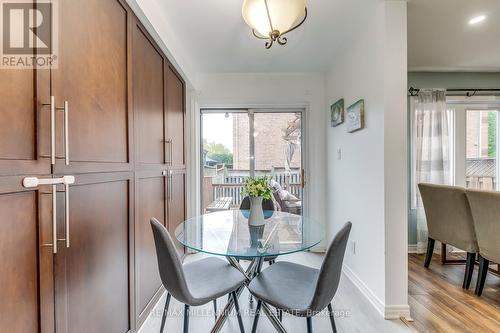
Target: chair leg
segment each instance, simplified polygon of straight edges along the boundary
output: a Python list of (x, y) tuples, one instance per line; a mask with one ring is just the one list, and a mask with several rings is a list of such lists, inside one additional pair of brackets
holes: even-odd
[(434, 250), (435, 240), (431, 238), (428, 238), (427, 250), (426, 255), (424, 266), (426, 268), (428, 268), (430, 264), (432, 257), (433, 252)]
[(163, 331), (167, 316), (169, 305), (171, 296), (168, 292), (166, 300), (162, 317), (161, 325), (160, 329), (160, 333), (164, 332)]
[(475, 259), (476, 254), (474, 253), (467, 253), (467, 257), (465, 271), (463, 285), (463, 289), (469, 289), (470, 284), (474, 269)]
[(244, 333), (244, 328), (240, 311), (237, 294), (233, 290), (232, 295), (234, 302), (236, 312), (239, 326), (240, 328), (240, 332), (243, 333)]
[(254, 320), (252, 327), (252, 333), (256, 333), (258, 321), (259, 319), (262, 302), (261, 300), (258, 300), (257, 304), (256, 309)]
[(215, 320), (217, 320), (217, 299), (215, 299), (213, 300), (214, 314)]
[(328, 304), (328, 310), (331, 323), (333, 333), (337, 333), (336, 326), (334, 318), (334, 313), (331, 304), (332, 303)]
[(189, 309), (190, 309), (189, 305), (185, 305), (184, 312), (184, 324), (183, 331), (184, 333), (188, 333), (189, 329)]
[(312, 327), (312, 317), (308, 317), (306, 318), (307, 322), (307, 333), (311, 333), (313, 332)]
[(481, 256), (479, 256), (479, 267), (478, 278), (476, 286), (475, 293), (477, 296), (481, 296), (484, 286), (486, 278), (488, 271), (489, 261)]

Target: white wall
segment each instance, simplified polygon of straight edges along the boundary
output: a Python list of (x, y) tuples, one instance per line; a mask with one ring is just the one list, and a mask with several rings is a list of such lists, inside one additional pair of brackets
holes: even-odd
[[(343, 50), (334, 61), (326, 77), (326, 103), (330, 104), (341, 98), (345, 99), (346, 108), (359, 99), (364, 99), (366, 128), (354, 133), (347, 133), (345, 125), (327, 129), (327, 153), (328, 167), (327, 204), (328, 236), (330, 240), (346, 221), (352, 221), (353, 227), (345, 260), (345, 272), (386, 318), (408, 313), (407, 299), (406, 248), (406, 122), (406, 2), (373, 0), (365, 3), (363, 10), (371, 14), (358, 21), (358, 31), (345, 42)], [(338, 160), (338, 148), (343, 156)], [(355, 252), (351, 242), (355, 242)]]
[(385, 316), (398, 318), (402, 314), (408, 314), (408, 266), (407, 262), (408, 208), (407, 194), (408, 190), (408, 176), (407, 109), (407, 9), (406, 2), (398, 1), (387, 1), (386, 5), (385, 22), (385, 52), (384, 95), (385, 101), (384, 124), (384, 142), (385, 150), (384, 154), (385, 184)]
[[(199, 107), (277, 107), (306, 107), (305, 147), (306, 195), (307, 201), (305, 214), (320, 223), (325, 223), (326, 186), (325, 182), (326, 172), (325, 120), (328, 113), (325, 103), (324, 90), (325, 86), (324, 75), (320, 73), (230, 73), (223, 74), (212, 73), (198, 74), (196, 82), (197, 92), (197, 100)], [(199, 158), (199, 153), (195, 153), (194, 158)], [(196, 151), (199, 152), (199, 139)]]

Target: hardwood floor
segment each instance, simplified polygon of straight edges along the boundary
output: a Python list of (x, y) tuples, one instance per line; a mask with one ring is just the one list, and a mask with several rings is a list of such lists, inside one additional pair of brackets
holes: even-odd
[(425, 255), (409, 254), (409, 303), (413, 320), (408, 326), (418, 332), (479, 332), (483, 333), (490, 332), (500, 332), (500, 277), (490, 273), (487, 278), (482, 297), (475, 297), (474, 292), (477, 276), (477, 265), (476, 265), (471, 285), (468, 291), (462, 289), (462, 284), (465, 265), (441, 265), (439, 255), (434, 254), (429, 270), (423, 267)]

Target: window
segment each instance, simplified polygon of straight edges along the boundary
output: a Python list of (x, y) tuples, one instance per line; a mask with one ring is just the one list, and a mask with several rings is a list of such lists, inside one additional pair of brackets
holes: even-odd
[(498, 129), (499, 129), (498, 113), (500, 109), (500, 99), (492, 96), (480, 96), (476, 98), (465, 98), (449, 97), (448, 104), (455, 116), (454, 135), (454, 154), (455, 184), (469, 188), (487, 190), (500, 190), (497, 180), (499, 173), (499, 166), (497, 162), (499, 143)]

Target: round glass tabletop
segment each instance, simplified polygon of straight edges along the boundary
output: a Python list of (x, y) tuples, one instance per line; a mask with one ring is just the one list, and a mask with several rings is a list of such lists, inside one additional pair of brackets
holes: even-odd
[(265, 224), (261, 226), (250, 226), (248, 222), (249, 210), (227, 210), (198, 216), (187, 220), (179, 225), (175, 231), (175, 236), (180, 243), (190, 249), (210, 254), (240, 258), (250, 258), (266, 256), (274, 256), (293, 253), (309, 249), (320, 243), (324, 235), (323, 227), (317, 222), (298, 215), (275, 211), (264, 211)]

